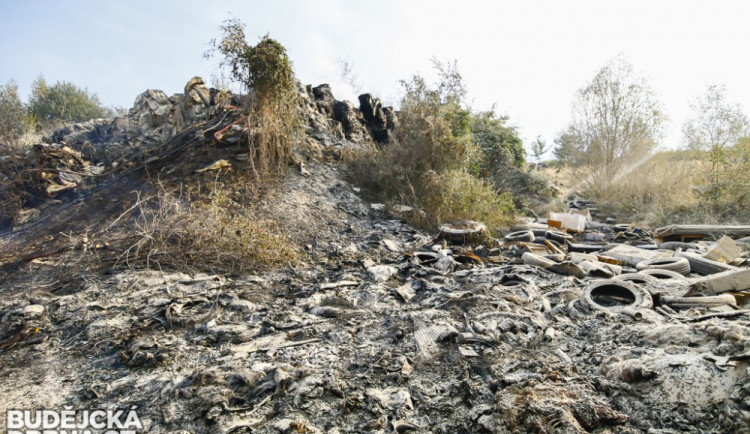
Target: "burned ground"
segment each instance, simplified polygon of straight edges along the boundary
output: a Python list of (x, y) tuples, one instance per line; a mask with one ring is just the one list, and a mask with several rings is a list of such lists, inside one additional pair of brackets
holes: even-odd
[[(304, 89), (308, 130), (294, 166), (261, 192), (242, 192), (239, 155), (244, 151), (225, 136), (225, 144), (214, 142), (219, 119), (227, 114), (206, 106), (188, 111), (176, 101), (146, 104), (129, 118), (154, 122), (138, 152), (128, 146), (104, 163), (105, 179), (81, 177), (67, 194), (36, 204), (5, 238), (0, 305), (0, 401), (4, 409), (61, 408), (135, 408), (148, 432), (621, 432), (746, 432), (750, 423), (749, 326), (747, 311), (735, 308), (695, 307), (676, 311), (658, 304), (636, 310), (593, 308), (580, 301), (595, 272), (579, 278), (526, 263), (520, 257), (527, 245), (497, 241), (483, 246), (452, 244), (412, 227), (380, 207), (366, 203), (344, 175), (345, 167), (336, 161), (371, 134), (362, 115), (348, 107), (345, 125), (328, 114), (329, 101), (319, 101), (312, 89)], [(276, 221), (302, 253), (300, 259), (285, 266), (228, 273), (121, 262), (139, 195), (221, 182), (256, 201), (257, 215)], [(577, 236), (576, 243), (624, 241), (623, 245), (652, 243), (647, 231), (618, 230), (609, 224), (590, 224), (596, 227)], [(182, 118), (196, 128), (176, 134), (168, 126), (168, 104), (184, 108)], [(196, 171), (222, 159), (232, 163), (234, 171)], [(654, 283), (653, 294), (669, 295), (683, 284)]]

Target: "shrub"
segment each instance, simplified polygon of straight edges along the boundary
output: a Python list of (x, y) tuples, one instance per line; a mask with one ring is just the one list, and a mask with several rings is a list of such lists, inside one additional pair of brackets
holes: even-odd
[[(354, 160), (351, 172), (355, 182), (365, 187), (373, 199), (390, 203), (407, 204), (421, 211), (408, 218), (415, 224), (433, 230), (441, 223), (456, 220), (481, 220), (492, 230), (508, 225), (512, 219), (513, 209), (509, 194), (498, 195), (493, 187), (481, 175), (484, 166), (490, 172), (492, 163), (487, 157), (492, 155), (493, 146), (501, 146), (501, 140), (484, 140), (482, 149), (472, 141), (475, 115), (461, 105), (465, 94), (460, 74), (452, 63), (445, 66), (435, 62), (441, 81), (430, 87), (422, 77), (415, 75), (408, 81), (402, 82), (404, 93), (399, 114), (399, 124), (395, 132), (395, 142), (380, 150), (375, 149), (364, 153)], [(492, 125), (488, 121), (481, 125)]]
[(49, 87), (44, 78), (40, 76), (32, 83), (32, 89), (28, 104), (28, 114), (41, 128), (52, 127), (59, 123), (80, 122), (110, 116), (111, 112), (106, 108), (102, 106), (96, 94), (90, 94), (87, 90), (79, 88), (69, 81), (59, 81)]
[(300, 132), (301, 118), (298, 111), (297, 90), (292, 67), (283, 45), (265, 35), (255, 47), (248, 45), (245, 38), (244, 25), (237, 18), (224, 21), (220, 27), (222, 34), (221, 41), (211, 40), (212, 49), (204, 55), (209, 58), (217, 52), (224, 56), (220, 66), (229, 69), (230, 76), (251, 92), (251, 103), (247, 120), (249, 135), (250, 162), (254, 173), (258, 176), (279, 170), (288, 163), (292, 145)]
[(617, 177), (607, 184), (586, 183), (585, 196), (594, 199), (604, 211), (616, 214), (619, 218), (653, 226), (657, 226), (670, 223), (697, 222), (706, 220), (706, 216), (701, 216), (698, 207), (698, 199), (691, 187), (691, 180), (696, 169), (702, 165), (701, 161), (694, 159), (690, 153), (678, 151), (672, 151), (649, 155), (639, 163), (623, 169)]
[(698, 186), (696, 190), (700, 197), (702, 205), (720, 218), (725, 215), (730, 215), (746, 207), (750, 201), (750, 156), (750, 121), (739, 104), (728, 103), (725, 96), (726, 90), (723, 86), (710, 85), (705, 94), (692, 103), (693, 117), (684, 124), (683, 131), (687, 147), (695, 151), (696, 157), (706, 162), (696, 173), (694, 181)]

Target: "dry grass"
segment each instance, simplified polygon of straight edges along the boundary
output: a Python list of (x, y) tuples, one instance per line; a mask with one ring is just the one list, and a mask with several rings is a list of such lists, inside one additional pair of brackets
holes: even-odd
[(243, 272), (281, 266), (294, 262), (299, 258), (299, 250), (278, 229), (274, 222), (256, 218), (248, 207), (233, 200), (227, 188), (215, 188), (207, 201), (190, 203), (186, 198), (162, 192), (154, 197), (139, 199), (134, 207), (139, 215), (135, 223), (135, 235), (131, 237), (132, 243), (120, 257), (120, 261), (129, 265), (144, 265), (148, 267), (168, 267), (190, 271), (208, 271), (216, 273)]
[(548, 169), (546, 174), (554, 178), (556, 183), (568, 194), (575, 193), (597, 201), (598, 207), (606, 213), (616, 215), (619, 219), (650, 226), (657, 226), (672, 223), (726, 223), (747, 221), (747, 217), (737, 210), (732, 197), (728, 197), (719, 212), (700, 197), (701, 186), (706, 183), (705, 175), (709, 162), (699, 155), (684, 151), (669, 151), (652, 155), (624, 170), (614, 179), (610, 180), (585, 168), (565, 168), (558, 173), (554, 173), (554, 169)]

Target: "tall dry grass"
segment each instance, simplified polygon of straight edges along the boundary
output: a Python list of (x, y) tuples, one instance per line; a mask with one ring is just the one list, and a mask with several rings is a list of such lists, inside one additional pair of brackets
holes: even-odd
[(134, 206), (138, 214), (129, 246), (120, 257), (120, 261), (128, 265), (140, 265), (148, 267), (166, 267), (189, 271), (208, 271), (216, 273), (245, 272), (280, 266), (295, 262), (300, 257), (299, 249), (281, 232), (273, 221), (257, 218), (249, 207), (233, 201), (228, 189), (219, 187), (211, 192), (207, 201), (191, 202), (183, 197), (162, 191), (158, 195), (148, 198), (139, 198)]
[(738, 187), (721, 198), (720, 206), (706, 199), (704, 192), (711, 180), (706, 175), (711, 169), (711, 163), (703, 154), (687, 151), (668, 151), (652, 154), (619, 172), (614, 178), (609, 178), (586, 167), (571, 168), (567, 167), (552, 176), (563, 185), (568, 194), (575, 193), (596, 201), (599, 208), (606, 214), (614, 215), (619, 219), (650, 226), (686, 223), (748, 223), (748, 217), (742, 210), (742, 202), (747, 194), (740, 191), (743, 187), (747, 190), (750, 173), (726, 172), (726, 176), (731, 176)]

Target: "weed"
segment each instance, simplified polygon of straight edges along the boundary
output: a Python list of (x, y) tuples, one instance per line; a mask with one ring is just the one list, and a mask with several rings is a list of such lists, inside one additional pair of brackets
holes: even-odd
[(248, 207), (235, 202), (227, 189), (219, 186), (210, 193), (208, 201), (190, 203), (186, 198), (169, 194), (162, 190), (156, 197), (138, 198), (135, 206), (138, 216), (135, 222), (135, 236), (131, 238), (131, 244), (120, 257), (121, 261), (129, 265), (141, 263), (148, 267), (154, 266), (190, 270), (204, 270), (221, 273), (240, 272), (284, 265), (296, 261), (299, 256), (298, 250), (278, 229), (274, 222), (256, 218)]

